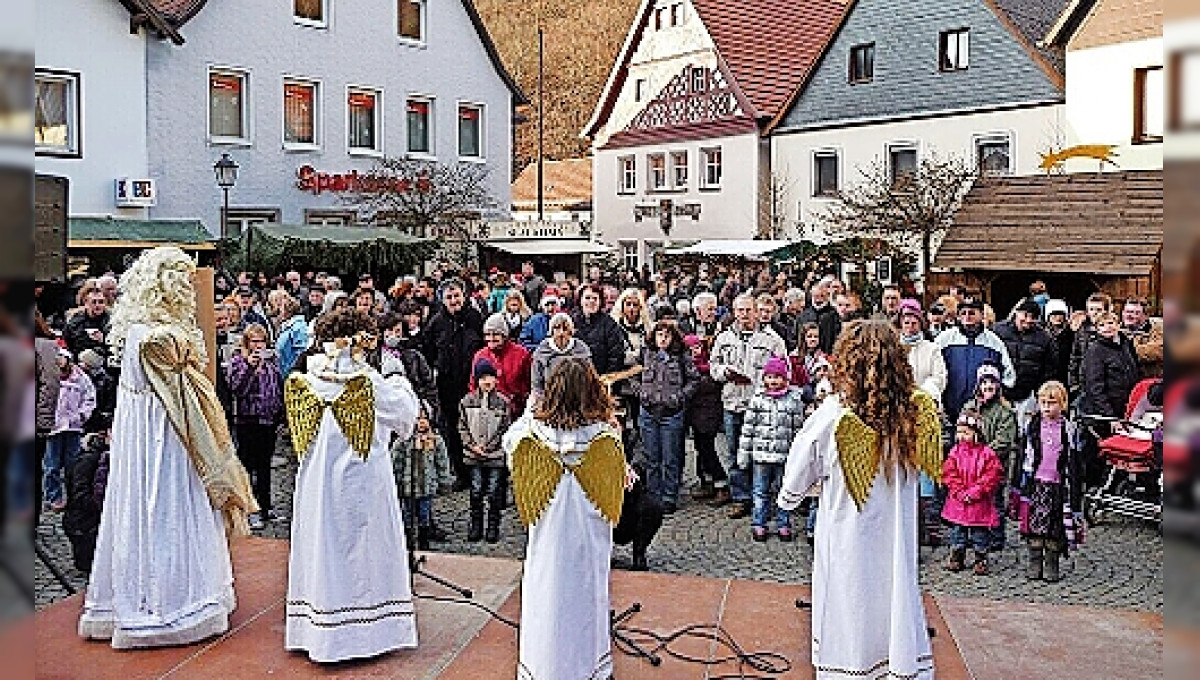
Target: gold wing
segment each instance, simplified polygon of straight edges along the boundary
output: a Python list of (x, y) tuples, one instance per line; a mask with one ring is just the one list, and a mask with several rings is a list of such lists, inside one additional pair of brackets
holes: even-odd
[(512, 456), (512, 474), (513, 490), (517, 509), (523, 524), (527, 529), (537, 523), (554, 495), (565, 469), (562, 463), (545, 444), (532, 435), (526, 435), (518, 444)]
[(325, 404), (316, 393), (306, 379), (297, 374), (291, 374), (284, 383), (284, 398), (286, 417), (297, 457), (303, 459), (318, 431)]
[(333, 414), (341, 430), (355, 453), (365, 460), (369, 454), (373, 439), (376, 418), (375, 407), (375, 398), (373, 384), (366, 374), (351, 377), (346, 383), (342, 392), (331, 404)]
[(615, 525), (619, 522), (623, 504), (626, 469), (626, 462), (621, 441), (612, 433), (604, 433), (593, 440), (578, 466), (571, 470), (589, 499), (601, 514), (610, 524)]
[(836, 427), (835, 438), (838, 450), (839, 461), (848, 490), (857, 507), (861, 511), (869, 495), (879, 468), (879, 442), (877, 433), (851, 411), (845, 410)]
[(918, 468), (937, 483), (941, 483), (944, 456), (942, 441), (942, 430), (938, 407), (932, 396), (922, 390), (916, 390), (912, 396), (918, 410), (916, 451)]

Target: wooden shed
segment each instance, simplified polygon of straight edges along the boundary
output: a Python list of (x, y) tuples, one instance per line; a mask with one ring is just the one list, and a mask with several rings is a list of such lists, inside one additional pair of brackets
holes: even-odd
[(1157, 308), (1161, 290), (1163, 231), (1163, 172), (1159, 170), (980, 178), (970, 189), (935, 257), (929, 288), (938, 293), (955, 284), (979, 291), (1001, 314), (1027, 293), (1030, 282), (1044, 280), (1052, 297), (1065, 299), (1073, 307), (1081, 307), (1087, 295), (1100, 289), (1118, 299), (1134, 295), (1149, 298)]

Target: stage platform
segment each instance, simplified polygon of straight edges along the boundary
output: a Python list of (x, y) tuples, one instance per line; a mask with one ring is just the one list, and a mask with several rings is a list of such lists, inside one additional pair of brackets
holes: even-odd
[[(484, 680), (515, 677), (517, 632), (469, 604), (417, 599), (420, 648), (364, 661), (322, 667), (283, 649), (287, 542), (247, 537), (232, 544), (238, 604), (227, 635), (187, 647), (117, 652), (104, 643), (82, 641), (75, 633), (82, 595), (76, 595), (45, 609), (35, 617), (37, 677), (51, 679), (219, 678), (225, 680), (273, 677), (302, 677)], [(1101, 677), (1112, 680), (1162, 675), (1163, 631), (1161, 616), (1136, 612), (926, 597), (930, 625), (935, 628), (934, 648), (937, 677), (948, 680), (1008, 678), (1069, 680)], [(809, 588), (786, 584), (614, 571), (612, 579), (613, 606), (620, 609), (637, 600), (644, 605), (630, 625), (663, 633), (698, 623), (721, 624), (746, 651), (771, 651), (786, 656), (793, 668), (779, 678), (810, 678), (808, 611), (795, 608), (795, 599), (808, 600)], [(475, 592), (475, 600), (511, 619), (519, 618), (520, 561), (429, 553), (428, 569)], [(702, 666), (665, 657), (661, 667), (615, 652), (617, 679), (690, 680), (737, 673), (735, 664)], [(672, 647), (687, 655), (708, 659), (724, 657), (728, 650), (702, 640), (685, 640)], [(451, 597), (454, 593), (418, 576), (416, 594)]]

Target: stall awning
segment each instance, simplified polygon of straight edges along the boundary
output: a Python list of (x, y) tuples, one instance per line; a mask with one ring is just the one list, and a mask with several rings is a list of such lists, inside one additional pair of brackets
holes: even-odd
[(322, 225), (265, 223), (254, 225), (255, 231), (269, 237), (283, 240), (292, 239), (340, 244), (349, 244), (382, 240), (401, 245), (424, 243), (425, 240), (391, 227), (378, 227), (351, 225)]
[(1163, 243), (1163, 171), (1127, 171), (1116, 172), (986, 178), (978, 180), (967, 194), (935, 257), (934, 267), (970, 270), (1053, 272), (1079, 272), (1111, 276), (1146, 276), (1159, 264)]
[(199, 220), (177, 219), (156, 219), (144, 220), (98, 216), (94, 217), (72, 217), (68, 218), (69, 248), (120, 248), (127, 249), (150, 248), (167, 245), (174, 245), (187, 250), (212, 250), (217, 246), (212, 235)]
[(494, 241), (483, 244), (501, 251), (515, 255), (560, 255), (583, 254), (600, 254), (609, 252), (611, 248), (602, 244), (587, 240), (576, 239), (574, 240), (526, 240)]
[(747, 240), (715, 239), (701, 241), (680, 249), (667, 251), (667, 254), (676, 255), (736, 256), (752, 258), (766, 258), (773, 254), (792, 246), (794, 242), (783, 240)]

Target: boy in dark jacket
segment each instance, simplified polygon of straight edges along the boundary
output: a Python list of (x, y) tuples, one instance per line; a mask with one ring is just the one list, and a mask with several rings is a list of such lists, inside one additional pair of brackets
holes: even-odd
[[(458, 426), (464, 449), (464, 461), (470, 473), (470, 523), (467, 541), (476, 542), (486, 537), (487, 543), (499, 542), (499, 526), (505, 499), (508, 472), (501, 440), (511, 423), (511, 402), (497, 390), (498, 381), (496, 368), (489, 360), (481, 359), (474, 365), (473, 374), (475, 389), (461, 400)], [(484, 530), (484, 511), (485, 499), (488, 505), (486, 536)]]
[(90, 574), (96, 545), (103, 501), (103, 488), (97, 489), (97, 479), (101, 471), (101, 461), (108, 453), (111, 417), (101, 416), (100, 431), (86, 436), (80, 453), (68, 471), (65, 484), (67, 500), (62, 519), (63, 529), (71, 544), (73, 562), (78, 571)]

